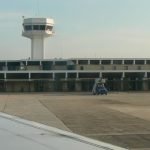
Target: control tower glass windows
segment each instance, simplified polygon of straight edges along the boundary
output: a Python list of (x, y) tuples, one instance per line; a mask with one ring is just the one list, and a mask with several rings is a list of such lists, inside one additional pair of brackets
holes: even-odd
[(25, 30), (27, 31), (32, 30), (32, 25), (25, 25), (24, 27), (24, 31)]
[(28, 31), (33, 30), (40, 30), (44, 31), (47, 30), (51, 31), (53, 27), (52, 26), (40, 25), (25, 25), (24, 28), (24, 30)]
[(51, 26), (46, 26), (46, 30), (52, 31), (51, 30), (54, 28)]
[(39, 25), (33, 25), (33, 30), (39, 30)]
[(45, 30), (46, 26), (44, 25), (40, 25), (40, 30)]

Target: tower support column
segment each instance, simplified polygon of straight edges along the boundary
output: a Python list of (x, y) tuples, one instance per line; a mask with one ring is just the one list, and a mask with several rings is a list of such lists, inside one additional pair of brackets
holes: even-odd
[(44, 57), (44, 38), (41, 36), (37, 36), (39, 37), (35, 37), (31, 39), (31, 59), (43, 59)]

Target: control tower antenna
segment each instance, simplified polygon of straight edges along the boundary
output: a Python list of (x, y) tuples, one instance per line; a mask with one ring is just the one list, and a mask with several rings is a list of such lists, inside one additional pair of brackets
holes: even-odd
[(37, 15), (38, 17), (40, 12), (39, 11), (39, 0), (36, 0), (37, 11)]
[(31, 39), (31, 59), (44, 59), (44, 39), (48, 37), (52, 36), (53, 32), (54, 20), (49, 18), (23, 18), (23, 29), (22, 36), (26, 37)]

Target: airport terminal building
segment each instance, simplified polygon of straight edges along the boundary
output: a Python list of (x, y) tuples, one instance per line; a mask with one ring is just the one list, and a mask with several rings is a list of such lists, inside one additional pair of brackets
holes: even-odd
[(103, 58), (97, 59), (93, 58), (85, 59), (78, 58), (68, 59), (44, 59), (44, 39), (50, 37), (53, 33), (53, 29), (54, 23), (53, 19), (47, 18), (23, 18), (23, 27), (22, 36), (31, 39), (31, 58), (22, 60), (6, 60), (0, 61), (0, 91), (3, 92), (53, 92), (60, 91), (69, 92), (74, 91), (78, 92), (85, 91), (92, 91), (93, 85), (96, 78), (102, 78), (106, 79), (106, 86), (108, 90), (113, 91), (145, 91), (150, 90), (150, 59), (113, 59)]
[(25, 60), (12, 60), (0, 61), (0, 91), (3, 92), (51, 92), (60, 91), (69, 92), (74, 91), (78, 92), (83, 91), (91, 91), (96, 78), (102, 78), (106, 79), (106, 87), (111, 91), (145, 91), (150, 90), (150, 59), (108, 59), (53, 59), (29, 60), (31, 59)]

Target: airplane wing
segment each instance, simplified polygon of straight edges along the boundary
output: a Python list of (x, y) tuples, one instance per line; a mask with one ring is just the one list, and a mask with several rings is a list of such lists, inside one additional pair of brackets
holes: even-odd
[(55, 128), (40, 124), (35, 122), (29, 121), (13, 116), (2, 113), (0, 113), (0, 149), (5, 150), (126, 150), (126, 149), (114, 146), (110, 144), (106, 144), (106, 143), (90, 139), (76, 134), (65, 131)]

